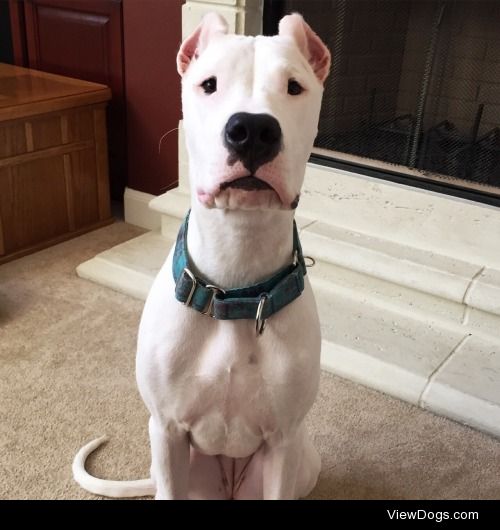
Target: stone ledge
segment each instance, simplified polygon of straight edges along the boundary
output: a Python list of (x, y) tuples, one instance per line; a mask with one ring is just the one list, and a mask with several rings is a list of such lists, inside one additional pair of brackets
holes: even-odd
[(154, 196), (147, 193), (142, 192), (126, 187), (124, 195), (124, 212), (125, 222), (150, 230), (154, 230), (160, 227), (161, 223), (161, 216), (156, 212), (151, 210), (148, 206)]
[(403, 246), (430, 251), (454, 259), (500, 270), (500, 253), (498, 249), (500, 241), (500, 209), (478, 203), (354, 173), (308, 163), (299, 212), (310, 219), (323, 221), (329, 224), (397, 243)]
[(305, 252), (318, 259), (399, 285), (449, 300), (461, 303), (474, 277), (481, 269), (479, 265), (461, 261), (431, 252), (411, 247), (406, 247), (400, 244), (320, 222), (315, 222), (301, 231), (301, 238)]
[(312, 279), (322, 327), (323, 344), (325, 349), (324, 367), (336, 373), (373, 387), (415, 404), (418, 403), (430, 377), (462, 339), (464, 332), (458, 328), (454, 329), (439, 326), (435, 323), (415, 318), (379, 305), (376, 298), (368, 299), (358, 297), (356, 291), (346, 292), (339, 292), (333, 282), (328, 284), (324, 280), (316, 281), (313, 275)]
[[(459, 389), (464, 395), (486, 403), (495, 404), (500, 403), (500, 338), (490, 339), (470, 335), (450, 357), (430, 381), (429, 387), (425, 392), (422, 400), (424, 405), (433, 402), (433, 388), (439, 387), (441, 393), (445, 393), (447, 389)], [(492, 418), (480, 418), (477, 414), (474, 421), (486, 423)], [(500, 434), (500, 421), (497, 421), (498, 434)], [(447, 403), (452, 404), (453, 400), (449, 399)]]
[(177, 188), (157, 197), (150, 201), (149, 206), (150, 209), (162, 215), (162, 220), (167, 219), (176, 218), (180, 220), (183, 219), (190, 206), (190, 198), (189, 191), (187, 191), (182, 188)]
[(317, 261), (313, 268), (309, 269), (311, 280), (318, 285), (322, 282), (326, 287), (334, 285), (336, 293), (349, 297), (354, 297), (364, 303), (370, 300), (376, 300), (377, 305), (393, 312), (430, 323), (436, 323), (442, 327), (460, 327), (463, 323), (464, 308), (462, 304), (415, 290), (384, 280), (322, 261)]
[(489, 402), (470, 394), (468, 394), (461, 389), (454, 388), (439, 382), (435, 382), (430, 388), (421, 407), (443, 416), (447, 417), (498, 437), (500, 437), (500, 403)]
[(463, 322), (469, 329), (475, 335), (489, 337), (494, 337), (500, 339), (500, 317), (492, 313), (488, 313), (474, 308), (467, 307), (465, 316)]
[[(322, 353), (322, 368), (346, 378), (371, 387), (496, 436), (500, 436), (500, 337), (498, 333), (489, 335), (476, 334), (474, 327), (434, 320), (417, 311), (408, 314), (399, 310), (402, 300), (386, 303), (383, 297), (367, 298), (359, 288), (342, 287), (311, 274), (311, 278), (319, 310), (323, 336)], [(497, 318), (496, 330), (500, 329), (500, 323)]]
[(500, 271), (486, 267), (477, 277), (468, 293), (465, 301), (469, 306), (500, 316)]
[(153, 282), (160, 268), (164, 262), (174, 241), (165, 238), (158, 231), (147, 233), (118, 245), (97, 255), (93, 258), (79, 265), (76, 270), (78, 276), (106, 286), (112, 289), (134, 297), (145, 300)]

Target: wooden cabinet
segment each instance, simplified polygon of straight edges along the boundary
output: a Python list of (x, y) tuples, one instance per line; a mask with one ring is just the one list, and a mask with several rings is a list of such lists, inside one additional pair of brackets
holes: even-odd
[(105, 111), (111, 92), (105, 86), (30, 70), (0, 63), (0, 263), (4, 262), (111, 222), (110, 210)]

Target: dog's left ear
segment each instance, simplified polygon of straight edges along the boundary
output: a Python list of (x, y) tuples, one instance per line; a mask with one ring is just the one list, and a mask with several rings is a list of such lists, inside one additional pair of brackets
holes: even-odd
[(187, 70), (192, 60), (197, 58), (207, 46), (212, 39), (223, 34), (227, 34), (228, 30), (228, 25), (225, 19), (216, 12), (210, 12), (205, 15), (201, 22), (190, 36), (184, 40), (177, 55), (177, 71), (182, 77)]
[(331, 62), (331, 55), (328, 49), (318, 36), (304, 20), (300, 14), (295, 13), (282, 18), (279, 24), (279, 35), (292, 37), (303, 54), (307, 59), (318, 79), (323, 83), (329, 73)]

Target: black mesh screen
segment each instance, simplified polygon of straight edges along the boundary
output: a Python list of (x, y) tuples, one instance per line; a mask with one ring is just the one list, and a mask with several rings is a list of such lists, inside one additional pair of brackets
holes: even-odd
[(425, 175), (485, 186), (500, 193), (500, 160), (500, 1), (478, 0), (456, 1), (416, 0), (284, 0), (284, 13), (299, 11), (330, 48), (333, 58), (332, 72), (327, 82), (316, 147), (364, 158), (399, 165), (416, 170)]

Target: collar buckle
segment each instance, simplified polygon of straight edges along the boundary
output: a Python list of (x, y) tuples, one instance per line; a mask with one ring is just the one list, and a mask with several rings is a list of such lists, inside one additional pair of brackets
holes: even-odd
[(267, 293), (261, 294), (259, 303), (257, 308), (255, 320), (256, 321), (255, 328), (257, 337), (258, 336), (262, 335), (264, 331), (266, 324), (267, 319), (263, 319), (262, 316), (263, 310), (268, 297)]
[(212, 285), (208, 284), (204, 287), (211, 290), (212, 291), (212, 295), (207, 305), (203, 311), (202, 310), (202, 314), (208, 315), (214, 318), (214, 316), (212, 313), (214, 301), (215, 297), (219, 294), (226, 294), (225, 290), (219, 287)]
[(197, 281), (195, 276), (187, 267), (183, 269), (183, 275), (184, 273), (188, 276), (192, 283), (192, 286), (188, 296), (185, 301), (184, 304), (188, 307), (190, 306), (193, 296), (196, 290), (197, 285)]

